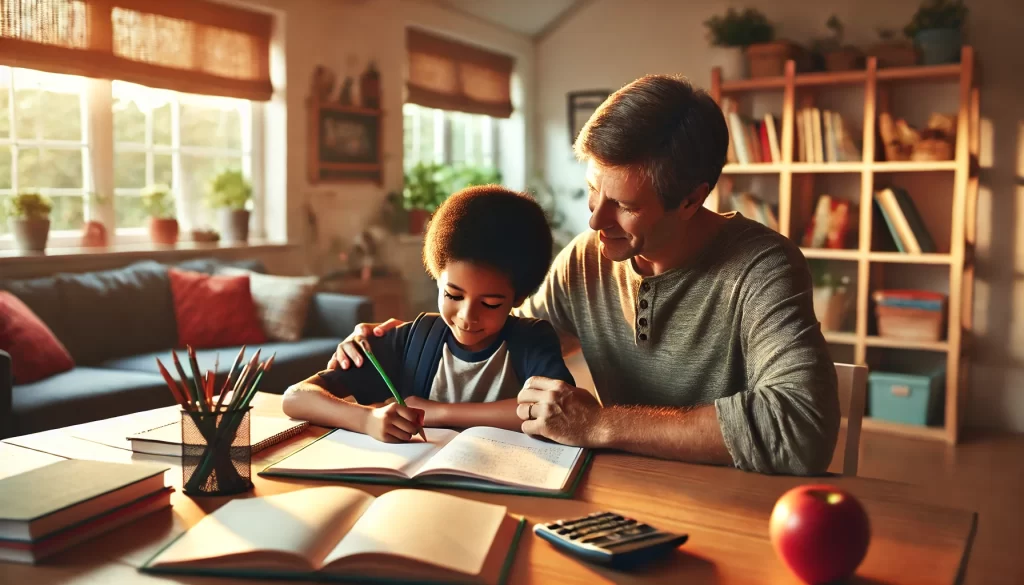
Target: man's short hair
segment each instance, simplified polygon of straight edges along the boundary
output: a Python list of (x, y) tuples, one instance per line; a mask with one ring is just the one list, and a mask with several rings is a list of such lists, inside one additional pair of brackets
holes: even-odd
[(449, 263), (460, 261), (475, 263), (493, 268), (509, 278), (517, 300), (525, 298), (537, 290), (545, 277), (553, 258), (553, 238), (544, 211), (531, 196), (496, 185), (487, 185), (467, 188), (457, 192), (446, 199), (432, 216), (424, 239), (423, 260), (427, 270), (436, 280)]
[(666, 210), (673, 210), (702, 183), (707, 183), (709, 191), (715, 187), (726, 160), (729, 138), (728, 128), (721, 109), (706, 91), (695, 88), (684, 77), (664, 75), (649, 75), (638, 79), (615, 92), (598, 108), (580, 132), (574, 146), (576, 156), (581, 160), (592, 158), (605, 167), (633, 167), (652, 183)]

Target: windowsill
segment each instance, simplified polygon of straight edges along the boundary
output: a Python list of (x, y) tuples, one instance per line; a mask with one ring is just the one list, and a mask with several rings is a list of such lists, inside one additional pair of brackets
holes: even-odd
[(122, 244), (99, 248), (73, 247), (57, 247), (49, 248), (44, 252), (22, 252), (18, 250), (0, 250), (0, 265), (45, 262), (49, 260), (61, 260), (117, 257), (121, 259), (150, 258), (170, 258), (196, 255), (196, 253), (213, 253), (237, 251), (257, 252), (299, 247), (298, 245), (285, 242), (258, 241), (236, 244), (221, 242), (206, 243), (187, 241), (183, 241), (172, 246), (149, 243)]

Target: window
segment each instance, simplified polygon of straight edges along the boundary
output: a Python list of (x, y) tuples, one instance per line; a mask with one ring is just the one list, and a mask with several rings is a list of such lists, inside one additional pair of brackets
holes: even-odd
[[(28, 190), (37, 191), (52, 198), (54, 206), (51, 216), (51, 232), (74, 230), (80, 231), (84, 219), (86, 186), (90, 183), (89, 149), (85, 132), (85, 78), (0, 66), (0, 199)], [(6, 235), (9, 228), (4, 212), (0, 210), (0, 235)]]
[[(2, 199), (18, 192), (37, 191), (50, 197), (55, 205), (51, 214), (51, 246), (78, 242), (85, 219), (102, 216), (101, 206), (111, 206), (117, 233), (130, 238), (146, 225), (147, 216), (140, 202), (143, 188), (151, 184), (167, 183), (175, 194), (179, 219), (184, 227), (217, 226), (216, 216), (203, 203), (206, 183), (223, 169), (241, 169), (246, 176), (252, 177), (253, 127), (261, 113), (260, 103), (242, 99), (188, 94), (117, 81), (109, 81), (0, 66), (0, 248), (13, 246)], [(113, 160), (92, 144), (88, 123), (113, 128)], [(113, 184), (114, 198), (90, 198), (94, 184)], [(260, 193), (254, 191), (254, 203), (259, 204)]]
[(115, 81), (112, 85), (113, 108), (115, 209), (118, 229), (144, 227), (147, 217), (141, 205), (140, 195), (146, 185), (163, 183), (170, 186), (176, 197), (179, 215), (189, 218), (194, 226), (206, 225), (215, 226), (216, 220), (202, 203), (206, 182), (224, 169), (241, 169), (246, 176), (251, 175), (252, 138), (252, 104), (246, 100), (186, 94)]
[(498, 168), (498, 138), (499, 120), (490, 116), (437, 109), (406, 103), (403, 107), (404, 129), (404, 165), (407, 170), (420, 162)]

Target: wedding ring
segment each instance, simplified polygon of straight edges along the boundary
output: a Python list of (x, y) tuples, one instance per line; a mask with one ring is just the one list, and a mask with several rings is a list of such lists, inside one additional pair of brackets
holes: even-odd
[(532, 420), (533, 420), (534, 417), (532, 415), (532, 408), (534, 404), (535, 403), (530, 403), (528, 409), (528, 418)]

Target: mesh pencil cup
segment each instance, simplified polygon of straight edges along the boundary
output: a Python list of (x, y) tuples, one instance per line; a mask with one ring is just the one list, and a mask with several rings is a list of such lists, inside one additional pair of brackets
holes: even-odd
[(253, 488), (251, 476), (251, 452), (250, 434), (251, 406), (243, 409), (213, 412), (185, 411), (181, 412), (183, 492), (189, 495), (210, 496), (237, 494)]

